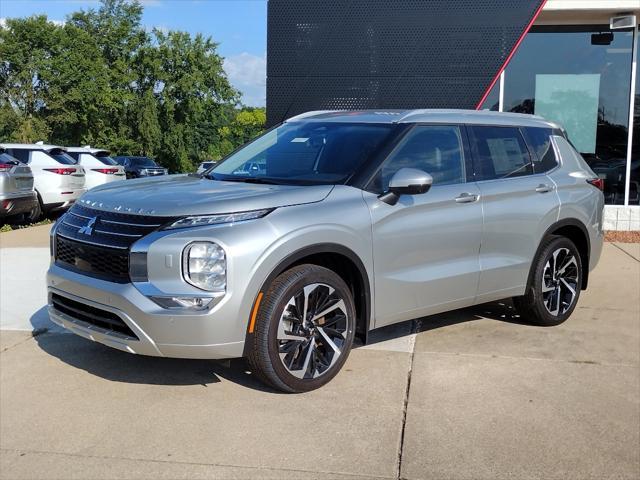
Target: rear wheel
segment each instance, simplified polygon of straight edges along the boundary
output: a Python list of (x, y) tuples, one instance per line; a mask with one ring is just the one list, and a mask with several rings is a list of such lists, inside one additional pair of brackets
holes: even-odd
[(552, 236), (546, 240), (533, 264), (533, 268), (527, 292), (524, 296), (514, 298), (514, 304), (523, 319), (535, 325), (548, 326), (557, 325), (565, 321), (572, 313), (579, 299), (582, 282), (582, 266), (580, 254), (572, 241), (564, 237)]
[(356, 319), (354, 303), (349, 289), (342, 279), (331, 270), (315, 265), (302, 265), (293, 268), (278, 276), (267, 291), (259, 308), (248, 360), (254, 373), (266, 383), (277, 389), (287, 392), (304, 392), (318, 388), (330, 381), (340, 370), (347, 358), (353, 343)]
[(25, 214), (24, 222), (29, 224), (38, 222), (43, 216), (43, 210), (42, 203), (39, 193), (37, 196), (37, 200), (36, 204), (29, 213)]

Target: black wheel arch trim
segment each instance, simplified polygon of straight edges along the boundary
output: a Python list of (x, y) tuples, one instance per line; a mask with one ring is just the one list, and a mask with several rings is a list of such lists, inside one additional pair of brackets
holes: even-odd
[[(252, 312), (255, 305), (255, 303), (260, 292), (265, 292), (276, 277), (294, 265), (302, 259), (313, 255), (324, 254), (338, 254), (348, 258), (355, 265), (358, 270), (362, 284), (362, 289), (361, 298), (354, 298), (355, 303), (361, 302), (362, 311), (364, 312), (364, 329), (361, 328), (356, 330), (356, 336), (360, 337), (365, 345), (367, 342), (371, 319), (371, 287), (369, 276), (363, 263), (359, 256), (349, 248), (339, 244), (329, 243), (320, 243), (307, 246), (293, 252), (280, 261), (265, 280), (256, 295), (252, 304)], [(251, 319), (247, 319), (247, 332), (245, 337), (244, 356), (248, 355), (248, 346), (253, 333), (248, 332), (248, 326)]]
[[(583, 275), (581, 289), (585, 290), (588, 284), (589, 270), (589, 261), (591, 253), (591, 248), (590, 237), (587, 228), (580, 220), (573, 218), (567, 218), (557, 221), (548, 227), (542, 236), (533, 258), (536, 259), (540, 252), (545, 239), (555, 231), (568, 226), (579, 228), (583, 234), (586, 241), (587, 249), (585, 255), (582, 259), (586, 265), (583, 265)], [(532, 261), (527, 281), (527, 290), (530, 288), (532, 279), (532, 274), (534, 270), (534, 266)]]

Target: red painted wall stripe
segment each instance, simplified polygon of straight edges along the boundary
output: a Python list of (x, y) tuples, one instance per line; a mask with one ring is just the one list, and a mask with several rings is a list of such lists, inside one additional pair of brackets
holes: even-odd
[(517, 50), (527, 34), (539, 16), (547, 2), (547, 0), (543, 0), (541, 4), (535, 12), (533, 17), (527, 26), (514, 46), (514, 47), (494, 78), (478, 103), (475, 110), (479, 110), (486, 99), (502, 73), (506, 68), (511, 59)]

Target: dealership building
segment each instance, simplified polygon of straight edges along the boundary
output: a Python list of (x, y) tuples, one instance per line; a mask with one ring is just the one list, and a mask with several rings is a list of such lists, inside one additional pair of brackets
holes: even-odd
[(536, 114), (563, 125), (573, 143), (605, 185), (605, 230), (640, 230), (640, 77), (637, 73), (638, 25), (640, 18), (640, 0), (454, 0), (366, 0), (309, 2), (297, 0), (270, 0), (267, 79), (267, 112), (270, 125), (303, 111), (315, 109), (407, 108), (475, 108)]
[(572, 141), (598, 175), (605, 180), (605, 230), (640, 230), (640, 76), (637, 71), (638, 22), (640, 18), (640, 0), (548, 0), (481, 107), (494, 110), (540, 114), (564, 125)]

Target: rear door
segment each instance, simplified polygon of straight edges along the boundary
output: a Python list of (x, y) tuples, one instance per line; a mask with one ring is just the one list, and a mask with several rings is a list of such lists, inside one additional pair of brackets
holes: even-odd
[[(375, 280), (375, 327), (472, 304), (476, 294), (479, 272), (478, 253), (482, 227), (482, 213), (479, 201), (479, 191), (474, 182), (467, 183), (466, 176), (471, 164), (465, 151), (462, 130), (458, 125), (418, 125), (411, 129), (382, 165), (369, 186), (365, 198), (371, 213)], [(403, 167), (417, 168), (432, 175), (434, 182), (428, 193), (417, 195), (402, 195), (395, 205), (389, 205), (378, 198), (379, 194), (386, 191), (392, 175)]]
[(520, 128), (504, 126), (467, 126), (474, 159), (474, 174), (481, 194), (484, 219), (480, 252), (480, 276), (477, 303), (518, 295), (524, 292), (532, 260), (544, 232), (557, 219), (559, 206), (554, 183), (543, 173), (535, 173), (533, 165), (533, 158)]

